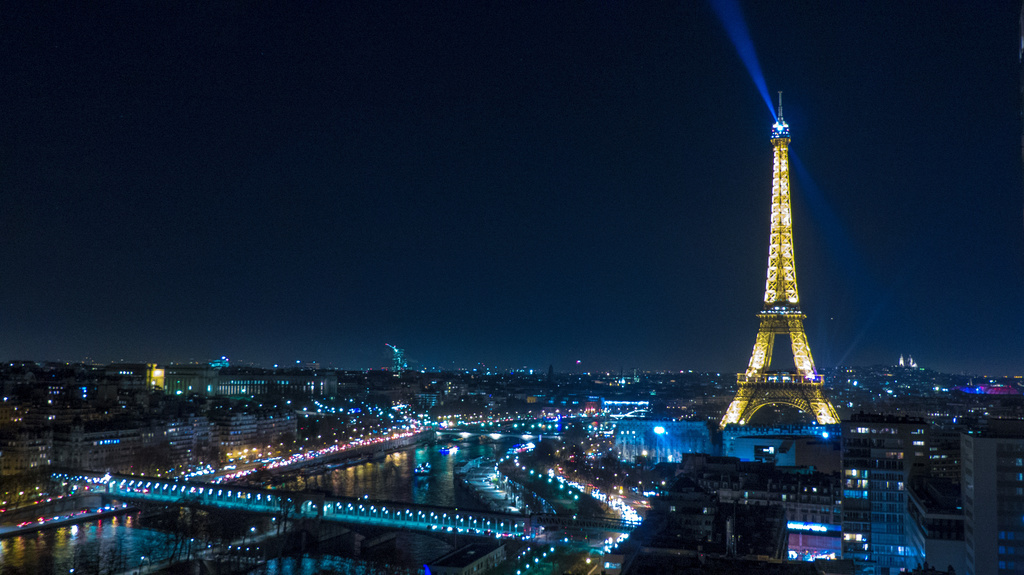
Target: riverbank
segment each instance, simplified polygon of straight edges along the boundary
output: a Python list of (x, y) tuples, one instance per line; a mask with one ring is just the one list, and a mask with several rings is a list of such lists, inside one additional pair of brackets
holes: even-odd
[(483, 457), (474, 460), (457, 474), (458, 481), (472, 492), (483, 506), (490, 511), (504, 513), (521, 513), (520, 509), (514, 505), (514, 499), (510, 499), (509, 494), (495, 484), (495, 460)]

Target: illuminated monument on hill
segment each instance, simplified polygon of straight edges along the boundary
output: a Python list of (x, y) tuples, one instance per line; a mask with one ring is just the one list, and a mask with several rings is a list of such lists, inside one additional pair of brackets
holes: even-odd
[[(835, 409), (823, 395), (821, 377), (817, 374), (803, 325), (804, 314), (800, 311), (795, 269), (789, 177), (788, 145), (790, 141), (789, 128), (783, 118), (780, 92), (778, 119), (773, 126), (771, 140), (774, 151), (774, 159), (771, 218), (767, 275), (763, 309), (758, 315), (760, 325), (747, 370), (737, 376), (739, 387), (721, 422), (721, 427), (731, 424), (746, 425), (757, 410), (770, 405), (787, 405), (814, 416), (818, 424), (834, 424), (839, 422)], [(775, 335), (789, 335), (797, 373), (769, 372)]]

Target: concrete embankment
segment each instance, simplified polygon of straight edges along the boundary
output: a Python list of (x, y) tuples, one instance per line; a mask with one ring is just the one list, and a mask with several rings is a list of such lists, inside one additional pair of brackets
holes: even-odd
[(457, 471), (456, 475), (459, 482), (474, 493), (479, 502), (490, 511), (502, 513), (520, 513), (524, 511), (528, 514), (529, 510), (523, 510), (516, 504), (520, 502), (517, 497), (495, 484), (495, 461), (488, 458), (479, 458), (469, 462)]

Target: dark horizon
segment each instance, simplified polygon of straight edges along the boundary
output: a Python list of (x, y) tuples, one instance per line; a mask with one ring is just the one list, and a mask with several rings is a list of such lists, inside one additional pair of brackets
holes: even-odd
[[(640, 366), (610, 370), (597, 370), (567, 369), (560, 369), (552, 364), (545, 366), (502, 366), (478, 364), (452, 367), (411, 365), (402, 372), (411, 373), (468, 373), (476, 371), (496, 376), (505, 374), (529, 372), (530, 375), (543, 378), (551, 367), (555, 376), (591, 376), (632, 377), (635, 368), (638, 374), (654, 375), (652, 374), (675, 375), (683, 374), (724, 376), (731, 381), (731, 376), (744, 372), (727, 370), (701, 370), (682, 368), (658, 369), (646, 369)], [(89, 358), (77, 360), (15, 358), (2, 361), (3, 364), (33, 363), (37, 365), (57, 364), (70, 366), (81, 365), (100, 367), (111, 365), (155, 365), (161, 369), (172, 365), (208, 365), (219, 360), (230, 360), (230, 357), (205, 360), (191, 359), (179, 362), (168, 362), (120, 359), (102, 362)], [(393, 370), (392, 366), (384, 363), (376, 366), (341, 366), (309, 360), (275, 364), (261, 364), (250, 362), (230, 362), (230, 368), (247, 368), (271, 370), (330, 370), (354, 372), (388, 372)], [(1022, 375), (972, 372), (948, 372), (920, 366), (900, 366), (896, 363), (879, 363), (866, 365), (818, 366), (818, 374), (824, 374), (828, 371), (847, 369), (861, 370), (868, 369), (905, 369), (958, 377), (1004, 379), (1020, 379)], [(782, 370), (771, 370), (767, 373), (794, 370), (790, 367)]]
[[(53, 6), (4, 2), (0, 24), (0, 189), (7, 200), (1, 224), (0, 357), (12, 359), (175, 362), (221, 357), (268, 366), (301, 360), (358, 368), (386, 367), (394, 343), (416, 364), (615, 372), (621, 369), (743, 371), (753, 346), (764, 285), (771, 177), (770, 112), (710, 3), (629, 5), (522, 2), (484, 6), (468, 1), (415, 6), (352, 2), (335, 5), (218, 4), (198, 7), (115, 2), (101, 6)], [(740, 5), (770, 96), (783, 89), (790, 128), (797, 275), (808, 338), (817, 365), (889, 365), (908, 353), (923, 367), (947, 373), (1024, 374), (1024, 236), (1021, 187), (1020, 6), (1014, 3), (900, 5), (842, 2)]]

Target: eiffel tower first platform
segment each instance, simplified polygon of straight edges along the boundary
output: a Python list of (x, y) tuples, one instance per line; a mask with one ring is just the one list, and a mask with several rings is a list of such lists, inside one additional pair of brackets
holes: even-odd
[[(800, 310), (795, 268), (789, 177), (788, 146), (790, 142), (789, 128), (783, 119), (780, 93), (778, 119), (773, 126), (771, 140), (774, 151), (774, 161), (768, 265), (763, 309), (758, 315), (760, 325), (747, 370), (737, 376), (739, 388), (720, 424), (722, 428), (729, 424), (746, 425), (757, 410), (770, 405), (787, 405), (814, 416), (818, 424), (837, 424), (839, 420), (834, 407), (823, 395), (821, 377), (817, 374), (803, 325), (804, 314)], [(775, 335), (789, 335), (796, 372), (769, 372)]]

